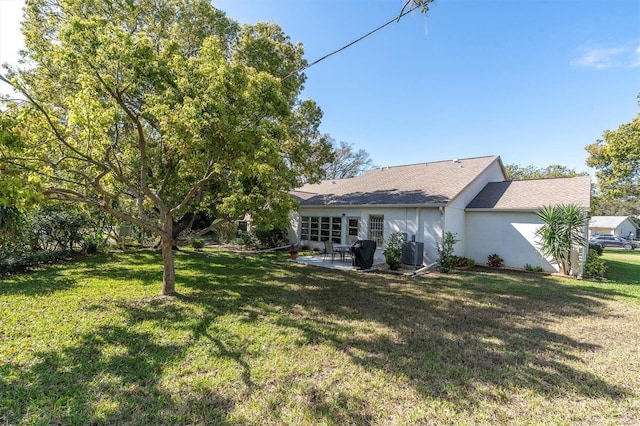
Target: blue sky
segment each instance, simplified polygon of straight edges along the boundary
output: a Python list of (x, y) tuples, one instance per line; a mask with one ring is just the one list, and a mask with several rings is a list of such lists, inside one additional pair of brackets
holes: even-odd
[[(640, 0), (436, 0), (426, 17), (415, 12), (349, 48), (308, 69), (304, 96), (314, 99), (325, 112), (321, 130), (339, 141), (345, 141), (368, 151), (375, 165), (384, 166), (499, 154), (505, 164), (545, 166), (558, 163), (580, 171), (587, 171), (585, 146), (597, 140), (605, 129), (615, 129), (638, 114), (637, 96), (640, 91)], [(305, 56), (310, 62), (344, 45), (391, 19), (401, 10), (404, 0), (214, 0), (214, 5), (242, 23), (269, 21), (277, 22), (294, 41), (305, 45)], [(7, 11), (21, 0), (0, 0), (0, 62), (10, 60), (17, 35), (7, 35), (11, 30)]]

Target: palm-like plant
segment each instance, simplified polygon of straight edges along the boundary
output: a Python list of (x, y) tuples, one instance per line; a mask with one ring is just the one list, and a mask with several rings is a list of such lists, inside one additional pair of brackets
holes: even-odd
[(536, 234), (540, 239), (543, 255), (552, 257), (558, 264), (562, 273), (568, 275), (572, 269), (571, 258), (572, 250), (582, 247), (585, 242), (584, 227), (587, 220), (587, 214), (585, 210), (575, 204), (565, 205), (547, 206), (543, 207), (537, 212), (537, 216), (544, 222), (543, 226), (539, 228)]

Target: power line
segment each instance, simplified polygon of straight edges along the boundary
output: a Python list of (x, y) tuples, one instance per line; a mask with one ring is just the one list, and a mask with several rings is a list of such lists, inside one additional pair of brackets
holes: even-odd
[[(283, 78), (283, 80), (288, 78), (295, 74), (299, 73), (324, 60), (342, 51), (366, 38), (389, 25), (394, 22), (398, 22), (402, 17), (412, 12), (420, 7), (424, 7), (420, 2), (416, 2), (412, 8), (406, 11), (404, 10), (409, 2), (409, 0), (403, 8), (400, 14), (392, 19), (364, 35), (353, 41), (336, 50), (329, 53), (297, 70), (292, 72)], [(431, 2), (433, 0), (427, 0), (425, 3)]]

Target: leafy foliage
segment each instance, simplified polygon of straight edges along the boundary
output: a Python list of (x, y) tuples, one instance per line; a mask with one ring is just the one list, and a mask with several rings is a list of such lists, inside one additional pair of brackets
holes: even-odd
[(453, 261), (453, 263), (454, 267), (459, 268), (464, 268), (474, 266), (476, 263), (474, 259), (462, 256), (454, 256)]
[(583, 275), (584, 278), (594, 278), (599, 279), (603, 278), (605, 273), (607, 269), (604, 260), (601, 256), (602, 256), (602, 250), (598, 251), (597, 249), (590, 247), (587, 259), (584, 266)]
[(10, 207), (0, 204), (0, 258), (7, 258), (13, 256), (20, 255), (28, 251), (29, 243), (27, 232), (29, 223), (29, 216), (24, 212), (14, 207)]
[(587, 172), (580, 173), (574, 170), (561, 165), (552, 165), (542, 168), (535, 167), (534, 165), (525, 166), (525, 167), (515, 164), (504, 165), (508, 180), (515, 180), (538, 179), (552, 178), (573, 177), (587, 175)]
[(596, 168), (596, 173), (599, 196), (606, 200), (616, 199), (636, 202), (640, 197), (638, 190), (638, 185), (640, 177), (640, 114), (629, 123), (622, 124), (619, 128), (613, 131), (607, 129), (603, 134), (603, 138), (585, 148), (588, 152), (587, 165)]
[(619, 199), (609, 198), (604, 195), (596, 194), (598, 195), (592, 195), (591, 202), (591, 209), (590, 211), (593, 216), (640, 216), (640, 198), (631, 198), (627, 197)]
[[(25, 56), (31, 67), (9, 72), (10, 83), (28, 99), (23, 104), (5, 103), (1, 124), (2, 164), (10, 165), (21, 181), (38, 182), (45, 197), (73, 203), (82, 202), (159, 237), (164, 257), (163, 294), (174, 293), (175, 283), (172, 248), (178, 231), (198, 212), (205, 210), (217, 218), (234, 219), (251, 212), (254, 223), (283, 228), (287, 223), (287, 213), (296, 205), (287, 192), (302, 182), (318, 180), (332, 148), (317, 132), (322, 112), (312, 100), (299, 100), (305, 77), (299, 70), (306, 64), (301, 45), (292, 43), (277, 25), (270, 23), (240, 26), (205, 0), (119, 1), (34, 0), (27, 3), (24, 26)], [(13, 197), (18, 184), (1, 184), (0, 193)]]
[(540, 209), (536, 214), (542, 220), (544, 224), (537, 230), (536, 235), (540, 240), (543, 255), (552, 257), (556, 262), (560, 268), (561, 273), (568, 275), (572, 270), (571, 255), (573, 251), (578, 250), (585, 244), (584, 228), (588, 219), (587, 214), (583, 209), (575, 205), (546, 206)]
[(53, 262), (73, 256), (82, 252), (90, 254), (97, 252), (104, 244), (103, 227), (99, 219), (100, 215), (93, 217), (79, 206), (74, 206), (58, 203), (44, 204), (36, 209), (23, 212), (13, 208), (0, 209), (0, 211), (12, 211), (12, 218), (8, 226), (0, 230), (0, 274), (23, 272), (39, 264)]
[(456, 239), (456, 234), (447, 231), (444, 236), (443, 240), (441, 244), (439, 242), (437, 249), (439, 257), (438, 258), (439, 267), (441, 272), (448, 273), (452, 268), (456, 266), (457, 258), (454, 254), (454, 245), (461, 240)]
[(256, 238), (258, 242), (258, 248), (271, 248), (285, 245), (289, 244), (288, 237), (288, 231), (285, 229), (261, 229), (259, 228), (254, 231)]
[(494, 254), (489, 255), (487, 259), (487, 264), (489, 267), (493, 267), (497, 268), (505, 266), (504, 265), (504, 260), (501, 256), (496, 253), (492, 253)]
[(193, 240), (191, 244), (194, 249), (196, 250), (200, 250), (204, 248), (205, 244), (205, 243), (204, 239), (200, 238), (197, 238)]
[(391, 270), (397, 270), (401, 264), (402, 246), (404, 241), (402, 232), (393, 232), (388, 238), (386, 242), (386, 246), (383, 252), (386, 262)]
[(528, 263), (527, 262), (524, 266), (524, 268), (526, 271), (533, 272), (542, 272), (545, 270), (540, 266), (538, 265), (534, 266)]
[(59, 203), (50, 205), (44, 205), (33, 214), (32, 221), (32, 225), (31, 230), (36, 246), (41, 249), (48, 251), (73, 251), (74, 247), (82, 242), (84, 238), (83, 232), (89, 223), (89, 219), (84, 212), (75, 209), (71, 206), (66, 206)]

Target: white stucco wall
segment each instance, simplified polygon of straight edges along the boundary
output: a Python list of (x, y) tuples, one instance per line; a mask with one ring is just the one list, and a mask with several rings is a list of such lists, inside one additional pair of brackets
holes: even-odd
[(420, 211), (419, 236), (416, 237), (416, 241), (420, 241), (424, 243), (423, 263), (429, 265), (437, 261), (438, 256), (437, 249), (437, 245), (442, 242), (443, 231), (444, 223), (443, 216), (438, 208), (422, 208)]
[(465, 249), (464, 242), (466, 238), (466, 227), (465, 212), (463, 208), (458, 208), (449, 206), (445, 209), (444, 222), (444, 232), (451, 232), (455, 237), (459, 241), (455, 244), (454, 249), (455, 254), (459, 256), (465, 256)]
[(369, 239), (369, 216), (384, 216), (384, 238), (387, 239), (391, 233), (396, 232), (406, 233), (409, 241), (415, 236), (415, 241), (424, 242), (423, 263), (430, 264), (437, 260), (437, 244), (442, 241), (442, 234), (443, 225), (442, 216), (438, 208), (408, 207), (364, 207), (360, 208), (302, 207), (299, 212), (290, 213), (291, 228), (289, 232), (290, 240), (294, 243), (308, 245), (312, 248), (323, 249), (324, 245), (320, 242), (306, 241), (300, 241), (300, 216), (319, 216), (342, 217), (343, 242), (347, 244), (347, 219), (352, 218), (359, 218), (359, 231), (358, 238), (363, 239)]
[(540, 252), (535, 233), (542, 224), (534, 213), (518, 212), (479, 212), (467, 211), (466, 218), (465, 256), (472, 258), (478, 263), (485, 264), (489, 255), (496, 253), (504, 259), (505, 266), (517, 268), (523, 268), (527, 263), (533, 266), (541, 266), (546, 272), (558, 272), (558, 266), (548, 259), (544, 258)]
[[(395, 208), (364, 207), (359, 209), (355, 208), (331, 207), (302, 207), (300, 211), (291, 215), (291, 227), (290, 234), (292, 241), (300, 241), (300, 231), (299, 216), (317, 216), (340, 217), (343, 219), (342, 224), (342, 242), (347, 243), (347, 222), (349, 218), (359, 218), (359, 230), (358, 235), (359, 239), (369, 239), (369, 220), (370, 216), (384, 216), (384, 226), (383, 235), (386, 240), (392, 232), (400, 232), (407, 233), (409, 240), (413, 234), (418, 241), (418, 228), (419, 218), (415, 208), (405, 208), (403, 207)], [(324, 247), (323, 243), (310, 241), (308, 243), (310, 247), (321, 249)]]
[[(498, 162), (495, 162), (483, 172), (453, 200), (447, 206), (445, 210), (444, 221), (444, 232), (451, 232), (459, 242), (454, 246), (455, 254), (459, 256), (468, 256), (466, 249), (467, 229), (465, 208), (489, 182), (501, 182), (506, 178)], [(442, 241), (442, 235), (439, 240)]]

